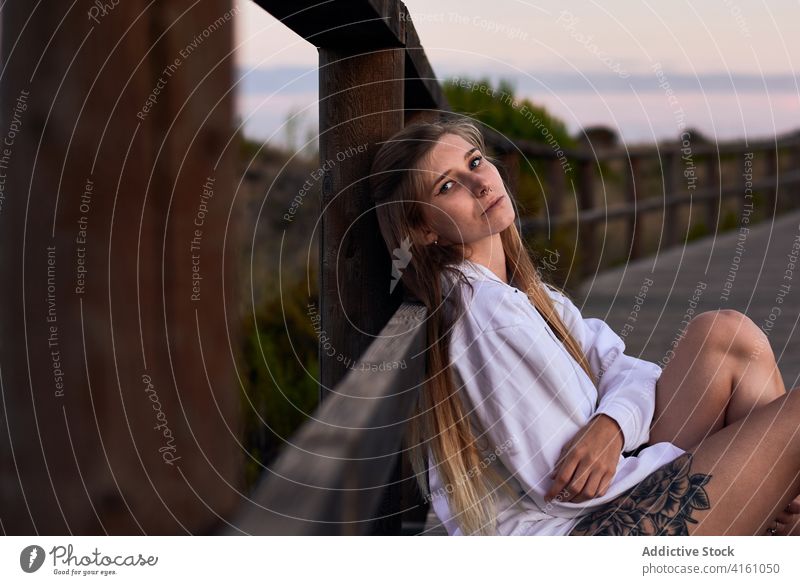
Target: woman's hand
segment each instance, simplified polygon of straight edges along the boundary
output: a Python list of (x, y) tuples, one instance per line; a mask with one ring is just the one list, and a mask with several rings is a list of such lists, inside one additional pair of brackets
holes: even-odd
[(624, 439), (621, 429), (614, 419), (604, 414), (600, 414), (589, 421), (562, 449), (561, 454), (550, 477), (555, 480), (549, 491), (545, 495), (545, 501), (549, 502), (561, 492), (560, 501), (583, 502), (605, 494), (616, 472), (620, 454), (624, 445)]

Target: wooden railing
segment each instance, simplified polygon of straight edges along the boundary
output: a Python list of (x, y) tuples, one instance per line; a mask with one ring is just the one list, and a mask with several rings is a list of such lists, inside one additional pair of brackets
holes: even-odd
[[(346, 163), (327, 165), (322, 179), (319, 284), (321, 326), (335, 351), (320, 351), (320, 408), (289, 443), (256, 491), (253, 505), (246, 505), (228, 532), (295, 534), (321, 533), (400, 534), (403, 508), (411, 511), (411, 519), (424, 520), (426, 508), (419, 505), (407, 459), (401, 456), (401, 435), (424, 378), (424, 308), (401, 303), (398, 293), (390, 296), (390, 258), (383, 243), (365, 181), (376, 145), (413, 121), (434, 120), (448, 107), (403, 3), (395, 0), (375, 1), (288, 2), (263, 0), (256, 2), (319, 50), (319, 93), (320, 161), (338, 161), (342, 152), (348, 152)], [(402, 367), (363, 371), (349, 369), (353, 360), (375, 365), (402, 363)]]
[(374, 531), (377, 516), (398, 460), (403, 431), (410, 417), (424, 379), (425, 361), (425, 308), (421, 305), (403, 303), (375, 341), (331, 395), (323, 401), (313, 418), (288, 440), (278, 461), (268, 470), (249, 501), (241, 507), (237, 517), (221, 530), (224, 534), (306, 535), (362, 534)]
[[(625, 221), (624, 243), (627, 254), (624, 260), (633, 260), (685, 242), (691, 226), (677, 217), (681, 207), (700, 207), (692, 213), (700, 217), (709, 233), (720, 231), (720, 211), (726, 199), (738, 199), (744, 206), (754, 193), (761, 197), (760, 219), (767, 219), (776, 213), (800, 206), (800, 196), (792, 194), (789, 188), (800, 183), (800, 134), (768, 140), (708, 143), (693, 141), (688, 133), (674, 143), (629, 147), (569, 149), (558, 151), (545, 144), (509, 139), (487, 129), (487, 141), (516, 176), (524, 166), (538, 162), (547, 168), (542, 179), (546, 204), (541, 215), (521, 218), (522, 233), (540, 233), (547, 230), (578, 229), (580, 250), (579, 279), (602, 269), (604, 264), (596, 254), (602, 247), (601, 228), (616, 220)], [(658, 240), (647, 249), (642, 245), (643, 217), (661, 213)], [(603, 175), (603, 165), (616, 164), (624, 177), (622, 191), (613, 202), (610, 196), (616, 189)], [(574, 182), (564, 173), (565, 161), (573, 170)], [(564, 213), (565, 202), (575, 201), (574, 209)], [(519, 180), (514, 176), (509, 176), (511, 184)]]
[[(376, 144), (414, 120), (435, 120), (449, 109), (403, 3), (394, 0), (322, 3), (261, 0), (257, 3), (319, 49), (320, 161), (332, 160), (348, 146), (365, 145), (364, 153), (326, 171), (322, 183), (320, 257), (321, 324), (337, 351), (335, 356), (320, 351), (322, 405), (311, 420), (288, 442), (287, 447), (225, 533), (294, 534), (326, 534), (401, 533), (401, 518), (411, 518), (407, 510), (418, 510), (415, 520), (424, 519), (426, 510), (416, 498), (410, 468), (400, 450), (402, 430), (424, 380), (424, 308), (400, 303), (388, 293), (391, 262), (383, 246), (365, 182)], [(546, 145), (507, 138), (484, 128), (488, 146), (504, 161), (507, 179), (514, 187), (521, 166), (534, 160), (544, 165), (548, 216), (522, 218), (523, 232), (540, 230), (548, 225), (565, 230), (578, 225), (581, 242), (593, 242), (600, 224), (618, 218), (626, 219), (632, 259), (642, 254), (639, 238), (642, 214), (665, 212), (666, 246), (679, 243), (678, 223), (672, 220), (678, 206), (703, 203), (710, 226), (717, 224), (720, 199), (742, 193), (742, 185), (722, 185), (719, 168), (721, 158), (758, 152), (770, 156), (775, 173), (764, 175), (751, 187), (755, 190), (776, 189), (782, 152), (788, 152), (794, 162), (791, 172), (781, 164), (780, 185), (798, 182), (798, 139), (747, 144), (687, 145), (566, 151), (562, 154), (575, 166), (574, 183), (564, 171), (560, 153)], [(627, 169), (623, 203), (608, 206), (595, 195), (603, 164), (616, 161)], [(367, 364), (386, 364), (404, 360), (408, 367), (376, 372), (347, 371), (340, 356), (362, 356)], [(642, 168), (656, 160), (663, 188), (656, 197), (643, 196)], [(683, 174), (681, 162), (703, 160), (703, 182)], [(581, 271), (589, 273), (596, 268), (595, 247), (587, 244)], [(563, 213), (564, 203), (571, 196), (577, 201), (575, 214)]]
[[(365, 181), (377, 145), (412, 121), (437, 119), (448, 107), (404, 5), (396, 0), (257, 2), (319, 49), (320, 157), (325, 163), (320, 204), (320, 319), (331, 351), (320, 352), (320, 407), (294, 437), (250, 497), (243, 495), (243, 452), (236, 432), (242, 420), (239, 389), (230, 344), (240, 336), (232, 305), (237, 296), (233, 254), (241, 244), (230, 213), (236, 201), (233, 141), (232, 3), (225, 0), (126, 3), (93, 19), (65, 4), (40, 9), (20, 0), (9, 0), (3, 10), (2, 124), (6, 145), (0, 217), (0, 294), (0, 385), (3, 395), (0, 431), (14, 441), (0, 442), (0, 515), (6, 534), (260, 533), (265, 534), (394, 534), (425, 517), (400, 440), (425, 377), (425, 310), (390, 293), (391, 260), (382, 241)], [(512, 174), (531, 158), (546, 166), (549, 217), (561, 227), (577, 224), (589, 243), (602, 223), (619, 217), (628, 222), (633, 257), (642, 253), (636, 243), (640, 218), (662, 207), (668, 217), (680, 207), (702, 200), (711, 226), (716, 225), (720, 200), (742, 192), (742, 185), (726, 181), (718, 160), (757, 151), (765, 162), (752, 188), (769, 194), (765, 207), (776, 207), (783, 189), (800, 181), (797, 138), (754, 144), (691, 145), (695, 163), (705, 156), (703, 185), (690, 191), (683, 185), (680, 148), (567, 152), (576, 169), (572, 184), (549, 147), (505, 139), (486, 133)], [(615, 161), (630, 169), (625, 202), (608, 207), (595, 196), (600, 171)], [(662, 170), (662, 195), (649, 199), (640, 177), (654, 160)], [(547, 218), (525, 219), (524, 229), (538, 229)], [(570, 194), (578, 202), (575, 214), (565, 212)], [(666, 230), (666, 240), (677, 243), (680, 232)]]

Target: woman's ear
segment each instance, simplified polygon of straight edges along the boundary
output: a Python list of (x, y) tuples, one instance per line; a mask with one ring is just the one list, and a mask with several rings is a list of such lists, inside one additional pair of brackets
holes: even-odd
[(428, 245), (432, 244), (438, 240), (438, 235), (431, 230), (427, 228), (423, 228), (423, 234), (424, 242)]

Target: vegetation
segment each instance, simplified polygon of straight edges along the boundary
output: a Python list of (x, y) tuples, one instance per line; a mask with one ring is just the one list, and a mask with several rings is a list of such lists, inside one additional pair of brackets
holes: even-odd
[(243, 342), (242, 358), (246, 387), (243, 396), (243, 408), (245, 423), (245, 445), (251, 456), (246, 463), (246, 482), (251, 488), (265, 466), (269, 465), (299, 426), (306, 421), (318, 403), (319, 377), (317, 338), (306, 309), (310, 302), (318, 306), (316, 291), (309, 297), (305, 283), (298, 282), (284, 291), (282, 296), (270, 298), (257, 313), (254, 321), (251, 315), (246, 321)]

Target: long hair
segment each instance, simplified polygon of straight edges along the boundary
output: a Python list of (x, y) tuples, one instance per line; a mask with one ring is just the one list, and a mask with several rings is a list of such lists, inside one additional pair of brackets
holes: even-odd
[[(450, 330), (463, 313), (465, 305), (461, 294), (450, 294), (443, 298), (445, 292), (459, 291), (459, 285), (445, 291), (442, 282), (443, 274), (451, 282), (472, 286), (464, 275), (453, 266), (469, 256), (469, 250), (460, 244), (446, 245), (425, 245), (422, 193), (426, 187), (420, 166), (440, 138), (447, 134), (456, 134), (480, 150), (485, 159), (495, 164), (495, 159), (487, 155), (482, 134), (476, 125), (467, 119), (455, 118), (446, 121), (418, 123), (407, 126), (381, 145), (373, 160), (369, 181), (382, 236), (390, 253), (399, 249), (411, 251), (409, 264), (402, 270), (401, 281), (406, 291), (426, 306), (428, 313), (426, 324), (427, 342), (425, 383), (405, 436), (409, 459), (421, 492), (428, 498), (430, 494), (427, 478), (426, 446), (430, 446), (443, 485), (454, 488), (447, 490), (448, 505), (463, 534), (496, 534), (495, 488), (512, 489), (490, 466), (481, 465), (482, 455), (469, 421), (465, 407), (459, 396), (450, 366)], [(559, 316), (514, 222), (500, 233), (509, 275), (546, 320), (571, 355), (596, 385), (596, 380), (580, 347)], [(564, 291), (550, 283), (555, 290)]]

